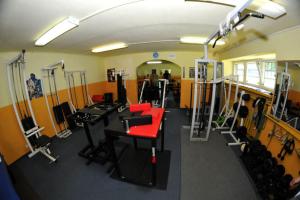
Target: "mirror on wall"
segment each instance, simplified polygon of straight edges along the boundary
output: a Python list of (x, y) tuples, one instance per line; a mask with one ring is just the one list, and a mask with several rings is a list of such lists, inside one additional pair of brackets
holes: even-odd
[(299, 78), (300, 72), (300, 61), (294, 60), (290, 60), (286, 61), (278, 61), (277, 73), (276, 78), (275, 87), (272, 104), (271, 115), (276, 118), (284, 122), (295, 129), (300, 130), (300, 82)]

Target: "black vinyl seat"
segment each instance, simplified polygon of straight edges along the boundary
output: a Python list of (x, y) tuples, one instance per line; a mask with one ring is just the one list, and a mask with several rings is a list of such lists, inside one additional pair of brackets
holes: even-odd
[(51, 144), (51, 138), (45, 135), (40, 135), (42, 136), (38, 137), (36, 142), (38, 146), (39, 147), (44, 147)]

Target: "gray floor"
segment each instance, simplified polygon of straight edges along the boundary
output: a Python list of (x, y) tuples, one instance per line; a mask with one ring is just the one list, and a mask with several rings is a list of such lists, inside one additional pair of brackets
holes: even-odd
[[(47, 160), (39, 154), (31, 159), (24, 157), (19, 160), (12, 165), (11, 169), (16, 171), (23, 176), (16, 177), (17, 181), (19, 177), (26, 179), (26, 183), (31, 186), (36, 194), (33, 196), (39, 196), (41, 200), (100, 200), (98, 199), (109, 200), (119, 199), (126, 200), (140, 199), (147, 200), (159, 199), (170, 200), (180, 200), (180, 128), (181, 124), (176, 121), (180, 115), (180, 110), (172, 110), (167, 114), (166, 133), (165, 145), (166, 149), (171, 150), (171, 161), (169, 175), (168, 187), (166, 191), (141, 187), (112, 179), (106, 172), (107, 166), (103, 166), (98, 164), (85, 165), (86, 160), (77, 155), (79, 151), (87, 144), (83, 130), (79, 130), (65, 140), (54, 140), (53, 149), (60, 157), (57, 163), (49, 165)], [(96, 142), (103, 134), (103, 123), (101, 122), (90, 129)]]
[(216, 133), (211, 133), (210, 138), (208, 142), (189, 142), (189, 130), (185, 129), (182, 129), (181, 139), (182, 151), (182, 177), (181, 200), (197, 200), (201, 199), (208, 200), (254, 200), (259, 199), (247, 174), (239, 159), (230, 147), (226, 146), (226, 142), (225, 137)]
[[(86, 144), (86, 140), (83, 130), (78, 130), (69, 138), (65, 140), (55, 140), (53, 146), (54, 149), (60, 156), (58, 163), (49, 165), (47, 160), (41, 156), (37, 156), (31, 159), (24, 157), (13, 164), (11, 168), (22, 174), (21, 178), (27, 180), (26, 184), (31, 186), (36, 194), (35, 197), (39, 196), (41, 200), (97, 200), (101, 199), (106, 200), (122, 199), (165, 200), (197, 200), (201, 199), (208, 200), (216, 200), (220, 199), (225, 200), (253, 200), (258, 199), (255, 192), (243, 167), (238, 158), (230, 147), (225, 146), (225, 138), (217, 134), (211, 134), (210, 141), (206, 143), (189, 143), (188, 131), (181, 129), (181, 126), (189, 123), (184, 111), (177, 109), (167, 109), (166, 118), (166, 149), (172, 150), (171, 163), (168, 183), (168, 187), (166, 191), (141, 187), (112, 179), (105, 172), (107, 166), (102, 166), (98, 164), (93, 164), (89, 166), (85, 166), (85, 160), (77, 155), (78, 151)], [(91, 128), (93, 136), (97, 141), (103, 134), (103, 125), (100, 123)], [(26, 198), (32, 200), (36, 200), (39, 198)]]

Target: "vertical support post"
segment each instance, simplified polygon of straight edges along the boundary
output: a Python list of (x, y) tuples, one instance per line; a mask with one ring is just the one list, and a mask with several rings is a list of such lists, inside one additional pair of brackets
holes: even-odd
[(195, 71), (194, 88), (194, 100), (193, 105), (192, 122), (190, 132), (190, 140), (194, 139), (193, 138), (195, 125), (196, 111), (197, 107), (197, 103), (198, 91), (197, 90), (198, 86), (197, 88), (198, 80), (198, 60), (195, 60)]
[[(23, 78), (25, 93), (26, 100), (31, 114), (31, 116), (36, 127), (37, 126), (38, 126), (36, 121), (34, 113), (32, 107), (31, 102), (29, 96), (27, 84), (26, 80), (25, 69), (25, 61), (23, 59), (25, 58), (22, 58), (22, 62), (21, 64), (22, 68)], [(24, 100), (25, 102), (25, 99)]]
[(165, 130), (165, 122), (164, 115), (162, 119), (161, 132), (161, 152), (165, 151), (164, 150), (164, 144)]
[(45, 98), (46, 105), (49, 115), (51, 123), (56, 135), (58, 134), (58, 132), (55, 126), (53, 118), (50, 110), (49, 103), (46, 91), (44, 85), (44, 81), (45, 80), (41, 79), (41, 84), (43, 92), (44, 100)]
[(165, 99), (166, 91), (167, 81), (165, 78), (164, 80), (163, 83), (164, 81), (163, 88), (164, 86), (163, 91), (162, 105), (161, 107), (164, 108), (165, 106)]
[(140, 95), (139, 104), (141, 104), (142, 103), (143, 93), (146, 81), (145, 79), (143, 82), (141, 93)]
[(206, 135), (205, 141), (207, 141), (208, 140), (211, 128), (212, 121), (214, 112), (215, 102), (216, 91), (217, 71), (217, 63), (218, 62), (214, 61), (214, 65), (213, 82), (213, 86), (212, 99), (210, 108), (210, 112), (208, 124)]

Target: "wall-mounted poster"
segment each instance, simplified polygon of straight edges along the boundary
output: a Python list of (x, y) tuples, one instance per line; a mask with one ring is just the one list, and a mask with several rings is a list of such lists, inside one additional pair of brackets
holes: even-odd
[(28, 89), (29, 96), (30, 100), (34, 98), (38, 98), (43, 96), (43, 93), (41, 85), (41, 80), (36, 78), (35, 74), (33, 73), (31, 73), (30, 76), (30, 78), (26, 81)]
[(107, 69), (107, 78), (108, 82), (115, 82), (115, 68), (110, 68), (112, 69)]

